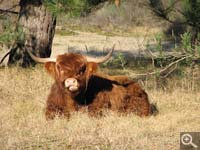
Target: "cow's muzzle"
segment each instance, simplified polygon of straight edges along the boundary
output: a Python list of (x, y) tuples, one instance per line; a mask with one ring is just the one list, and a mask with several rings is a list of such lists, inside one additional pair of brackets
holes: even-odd
[(72, 92), (76, 92), (77, 91), (79, 86), (78, 81), (74, 78), (67, 78), (64, 83), (65, 87), (68, 88), (69, 91)]

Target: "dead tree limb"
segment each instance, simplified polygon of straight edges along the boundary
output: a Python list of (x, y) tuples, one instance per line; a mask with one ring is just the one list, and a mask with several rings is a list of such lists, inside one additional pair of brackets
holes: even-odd
[(10, 55), (11, 51), (10, 49), (3, 57), (0, 62), (0, 64), (2, 64), (6, 57)]
[(138, 74), (131, 72), (128, 70), (125, 71), (128, 73), (129, 73), (130, 77), (136, 79), (140, 79), (144, 78), (148, 76), (159, 74), (165, 74), (165, 77), (167, 74), (167, 76), (175, 70), (176, 69), (170, 70), (169, 69), (175, 65), (176, 65), (180, 62), (188, 58), (192, 58), (194, 56), (190, 55), (184, 55), (186, 56), (183, 56), (179, 59), (175, 60), (177, 61), (174, 61), (162, 69), (161, 70), (157, 70), (152, 72), (149, 72)]
[(18, 3), (17, 5), (15, 5), (7, 9), (0, 9), (0, 13), (3, 14), (1, 13), (5, 14), (6, 13), (19, 14), (19, 12), (11, 10), (17, 7), (18, 5), (19, 7)]

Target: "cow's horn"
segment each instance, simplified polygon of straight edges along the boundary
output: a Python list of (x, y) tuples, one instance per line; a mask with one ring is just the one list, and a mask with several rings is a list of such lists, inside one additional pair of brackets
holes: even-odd
[(103, 63), (107, 61), (111, 56), (114, 50), (115, 46), (115, 43), (112, 48), (106, 56), (96, 58), (92, 57), (86, 56), (88, 62), (95, 62), (101, 64), (99, 63)]
[(34, 55), (28, 50), (27, 51), (28, 53), (33, 60), (40, 63), (52, 62), (56, 62), (56, 58), (43, 58), (37, 57)]

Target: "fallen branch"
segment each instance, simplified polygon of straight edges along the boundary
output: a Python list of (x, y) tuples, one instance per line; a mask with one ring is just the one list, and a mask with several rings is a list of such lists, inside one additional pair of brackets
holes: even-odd
[(5, 59), (9, 54), (10, 56), (11, 50), (8, 50), (10, 51), (6, 53), (3, 57), (0, 62), (1, 65)]
[[(158, 74), (163, 74), (169, 69), (173, 66), (176, 65), (183, 60), (188, 59), (186, 58), (190, 58), (193, 56), (189, 55), (185, 55), (187, 56), (182, 57), (179, 59), (175, 61), (174, 61), (168, 65), (164, 68), (158, 71), (149, 72), (140, 74), (137, 74), (132, 72), (130, 73), (130, 71), (126, 71), (130, 74), (131, 77), (132, 78), (137, 79), (149, 76), (150, 75), (154, 75), (160, 73)], [(172, 69), (174, 70), (170, 71), (170, 73), (174, 71), (176, 69)], [(169, 73), (169, 71), (167, 74), (168, 77)]]

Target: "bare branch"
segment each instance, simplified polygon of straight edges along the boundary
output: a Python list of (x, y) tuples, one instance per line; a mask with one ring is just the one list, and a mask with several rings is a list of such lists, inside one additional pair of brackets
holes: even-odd
[(177, 63), (176, 63), (174, 68), (168, 72), (168, 73), (163, 76), (162, 77), (162, 78), (166, 78), (168, 76), (173, 72), (175, 71), (177, 67)]
[(0, 13), (4, 13), (2, 14), (6, 13), (19, 14), (19, 12), (13, 11), (11, 10), (17, 7), (18, 5), (19, 7), (18, 3), (17, 5), (15, 5), (10, 8), (3, 10), (5, 9), (0, 9)]
[(0, 13), (6, 13), (19, 14), (19, 12), (8, 10), (6, 10), (0, 9)]
[(0, 64), (2, 64), (6, 57), (10, 55), (11, 51), (10, 49), (3, 57), (0, 62)]
[(167, 13), (168, 15), (169, 12), (173, 10), (174, 6), (179, 2), (181, 1), (179, 0), (177, 0), (173, 2), (171, 6), (170, 6), (164, 10), (166, 14)]
[(85, 43), (85, 48), (87, 55), (89, 51), (88, 52), (88, 48), (86, 44)]
[[(158, 71), (149, 72), (140, 74), (136, 74), (132, 72), (128, 71), (126, 72), (130, 73), (130, 74), (131, 78), (141, 78), (146, 77), (150, 75), (154, 75), (160, 73), (158, 74), (163, 74), (173, 66), (178, 64), (180, 62), (188, 58), (189, 58), (193, 57), (191, 55), (187, 55), (185, 56), (184, 56), (179, 59), (175, 61), (174, 61), (168, 65), (164, 68)], [(173, 72), (174, 70), (173, 68), (173, 71), (170, 71), (170, 73)], [(168, 71), (167, 75), (168, 77), (169, 73)]]

